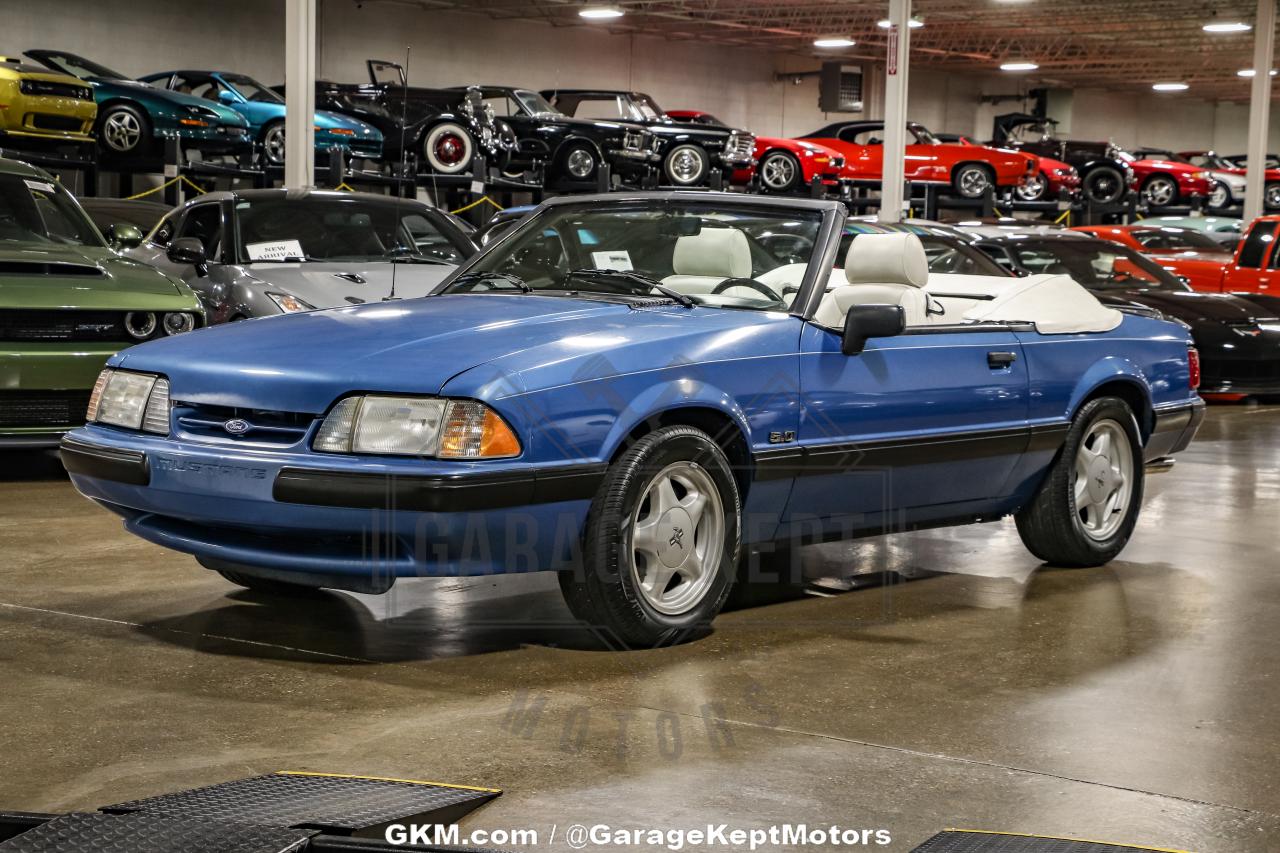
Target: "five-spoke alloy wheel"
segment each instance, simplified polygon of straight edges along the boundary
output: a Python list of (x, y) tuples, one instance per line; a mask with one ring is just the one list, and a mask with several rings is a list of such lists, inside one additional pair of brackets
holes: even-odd
[(112, 153), (119, 155), (129, 155), (141, 153), (150, 134), (150, 129), (146, 118), (140, 110), (128, 104), (119, 103), (108, 107), (99, 118), (99, 140)]

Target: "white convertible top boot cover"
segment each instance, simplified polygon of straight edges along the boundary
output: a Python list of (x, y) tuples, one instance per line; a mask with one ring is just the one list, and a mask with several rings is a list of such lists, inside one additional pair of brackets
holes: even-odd
[(992, 301), (982, 303), (965, 312), (964, 319), (971, 322), (1032, 322), (1040, 334), (1096, 333), (1109, 331), (1119, 326), (1123, 319), (1121, 312), (1103, 305), (1091, 293), (1068, 276), (1060, 274), (1039, 274), (1022, 279)]

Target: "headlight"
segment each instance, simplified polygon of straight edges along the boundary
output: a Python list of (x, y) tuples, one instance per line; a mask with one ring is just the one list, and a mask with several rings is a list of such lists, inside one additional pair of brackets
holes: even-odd
[(140, 429), (163, 435), (169, 433), (169, 381), (156, 375), (108, 368), (102, 371), (95, 383), (86, 414), (86, 421), (107, 424), (136, 430)]
[(157, 318), (153, 312), (128, 312), (124, 318), (124, 326), (129, 335), (138, 340), (144, 340), (150, 337), (156, 330)]
[(183, 312), (171, 312), (165, 314), (163, 318), (163, 325), (165, 333), (169, 335), (174, 335), (184, 333), (192, 330), (195, 326), (195, 315)]
[(284, 313), (295, 313), (315, 310), (314, 307), (292, 295), (272, 292), (265, 293), (280, 309)]
[(1211, 172), (1205, 171), (1201, 171), (1193, 173), (1192, 177), (1204, 180), (1208, 180), (1212, 178)]
[(323, 421), (313, 444), (315, 451), (326, 452), (431, 456), (454, 459), (503, 458), (519, 455), (522, 447), (510, 428), (496, 413), (478, 401), (370, 395), (345, 398), (333, 408)]

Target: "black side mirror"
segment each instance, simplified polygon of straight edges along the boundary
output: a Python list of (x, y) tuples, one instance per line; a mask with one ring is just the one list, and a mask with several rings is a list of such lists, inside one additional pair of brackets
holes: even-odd
[(207, 259), (204, 246), (199, 239), (192, 237), (181, 237), (173, 240), (169, 245), (166, 252), (168, 259), (173, 263), (181, 265), (194, 265), (198, 267), (203, 266), (207, 263)]
[(906, 329), (905, 313), (902, 307), (898, 305), (876, 304), (852, 305), (846, 316), (841, 348), (843, 353), (850, 356), (860, 354), (864, 349), (866, 341), (873, 338), (889, 337), (901, 334)]
[(143, 236), (139, 228), (129, 223), (115, 223), (107, 227), (106, 235), (112, 246), (118, 250), (122, 250), (135, 248), (142, 243)]

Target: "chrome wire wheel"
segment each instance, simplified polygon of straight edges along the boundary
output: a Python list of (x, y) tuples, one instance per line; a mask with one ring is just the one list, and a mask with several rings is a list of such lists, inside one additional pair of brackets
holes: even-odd
[(1014, 193), (1021, 201), (1035, 201), (1040, 199), (1046, 194), (1048, 187), (1048, 181), (1041, 172), (1027, 178), (1024, 183), (1017, 186)]
[(1131, 499), (1134, 476), (1134, 454), (1128, 437), (1120, 422), (1108, 418), (1092, 423), (1076, 453), (1073, 493), (1073, 502), (1076, 518), (1086, 536), (1096, 541), (1104, 541), (1112, 537), (1124, 522)]
[(263, 146), (264, 154), (269, 163), (277, 165), (283, 164), (285, 159), (285, 129), (283, 124), (275, 124), (267, 130), (263, 137)]
[(1175, 182), (1170, 178), (1162, 176), (1157, 176), (1150, 179), (1145, 185), (1142, 192), (1145, 200), (1152, 206), (1160, 207), (1170, 205), (1177, 197), (1177, 187)]
[(771, 154), (760, 165), (761, 182), (768, 188), (777, 191), (789, 189), (797, 179), (797, 164), (793, 158), (785, 154)]
[(652, 609), (664, 615), (675, 616), (688, 612), (700, 603), (716, 579), (723, 557), (725, 521), (723, 506), (718, 489), (709, 473), (695, 462), (681, 461), (668, 465), (650, 480), (632, 515), (627, 550), (630, 555), (630, 569), (636, 589)]
[(115, 151), (122, 153), (127, 153), (133, 151), (141, 141), (143, 130), (139, 118), (129, 109), (117, 109), (109, 114), (104, 120), (102, 130), (102, 137), (109, 147)]
[(583, 180), (589, 178), (595, 170), (595, 159), (592, 153), (585, 148), (576, 148), (567, 155), (565, 162), (565, 167), (569, 174), (576, 179)]

